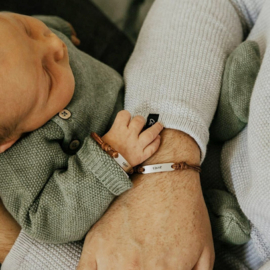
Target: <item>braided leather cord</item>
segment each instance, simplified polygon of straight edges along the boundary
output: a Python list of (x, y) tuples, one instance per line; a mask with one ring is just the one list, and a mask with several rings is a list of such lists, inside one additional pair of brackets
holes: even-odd
[(103, 150), (112, 157), (115, 158), (119, 157), (118, 156), (118, 152), (114, 149), (108, 144), (103, 141), (95, 132), (92, 132), (91, 135), (92, 138), (101, 146), (102, 150)]

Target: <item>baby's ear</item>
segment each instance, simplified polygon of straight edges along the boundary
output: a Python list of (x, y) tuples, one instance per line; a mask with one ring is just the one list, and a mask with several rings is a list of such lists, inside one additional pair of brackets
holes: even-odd
[(3, 153), (4, 152), (14, 144), (17, 140), (17, 138), (13, 139), (12, 139), (8, 141), (3, 143), (3, 144), (0, 145), (0, 153)]

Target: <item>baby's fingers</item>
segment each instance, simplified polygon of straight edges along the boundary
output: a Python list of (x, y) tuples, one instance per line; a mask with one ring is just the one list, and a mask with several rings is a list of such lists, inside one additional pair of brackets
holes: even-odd
[(147, 129), (139, 135), (139, 139), (140, 145), (144, 148), (156, 139), (159, 133), (162, 131), (163, 127), (161, 123), (158, 122), (154, 124), (154, 125)]
[(80, 45), (80, 41), (76, 36), (72, 35), (71, 38), (72, 43), (76, 46), (79, 46)]
[(144, 161), (152, 156), (158, 149), (160, 145), (161, 139), (160, 135), (158, 135), (153, 142), (148, 145), (144, 150), (144, 158), (143, 162)]

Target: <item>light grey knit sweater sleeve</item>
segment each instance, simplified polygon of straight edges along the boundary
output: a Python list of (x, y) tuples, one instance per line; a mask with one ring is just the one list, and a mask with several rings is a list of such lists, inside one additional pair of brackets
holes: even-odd
[[(249, 111), (249, 119), (247, 127), (237, 136), (226, 143), (222, 151), (221, 160), (221, 168), (223, 177), (229, 191), (237, 197), (239, 204), (241, 208), (252, 224), (252, 228), (251, 237), (254, 242), (255, 247), (261, 258), (265, 262), (270, 261), (270, 195), (269, 197), (270, 189), (269, 183), (270, 175), (270, 141), (269, 137), (270, 131), (270, 112), (269, 108), (270, 100), (269, 82), (270, 64), (270, 16), (270, 1), (265, 1), (264, 5), (250, 34), (247, 39), (257, 42), (260, 49), (262, 64), (252, 92)], [(262, 269), (270, 269), (269, 264)]]
[(201, 148), (201, 162), (204, 158), (209, 135), (208, 130), (217, 106), (225, 61), (234, 48), (239, 45), (243, 38), (243, 30), (241, 20), (238, 13), (230, 1), (218, 0), (156, 0), (153, 5), (147, 17), (140, 34), (133, 54), (125, 70), (126, 93), (125, 108), (135, 115), (139, 114), (146, 117), (151, 113), (159, 114), (159, 120), (165, 127), (183, 131), (192, 136)]
[(26, 234), (22, 231), (3, 264), (1, 270), (68, 270), (75, 270), (79, 261), (82, 249), (83, 243), (82, 241), (57, 245), (53, 244), (47, 244), (36, 241), (31, 238)]

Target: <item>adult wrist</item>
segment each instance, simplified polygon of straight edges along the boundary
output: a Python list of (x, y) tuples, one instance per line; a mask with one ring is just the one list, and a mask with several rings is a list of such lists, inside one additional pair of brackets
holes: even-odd
[[(161, 143), (160, 147), (156, 153), (141, 165), (147, 165), (160, 163), (175, 162), (179, 162), (184, 161), (190, 164), (200, 164), (200, 149), (198, 145), (193, 138), (184, 132), (172, 129), (164, 129), (161, 134)], [(169, 184), (169, 186), (173, 187), (173, 190), (177, 190), (182, 189), (184, 185), (186, 192), (192, 194), (201, 194), (200, 175), (196, 172), (192, 170), (186, 170), (180, 171), (176, 170), (171, 172), (165, 172), (154, 174), (134, 174), (130, 176), (133, 183), (133, 187), (136, 188), (141, 185), (145, 186), (158, 186), (165, 190)]]
[(181, 131), (172, 129), (164, 129), (161, 133), (161, 143), (159, 148), (157, 152), (143, 163), (143, 166), (160, 163), (179, 162), (185, 162), (189, 164), (200, 164), (200, 149), (198, 145), (192, 137), (185, 133)]

